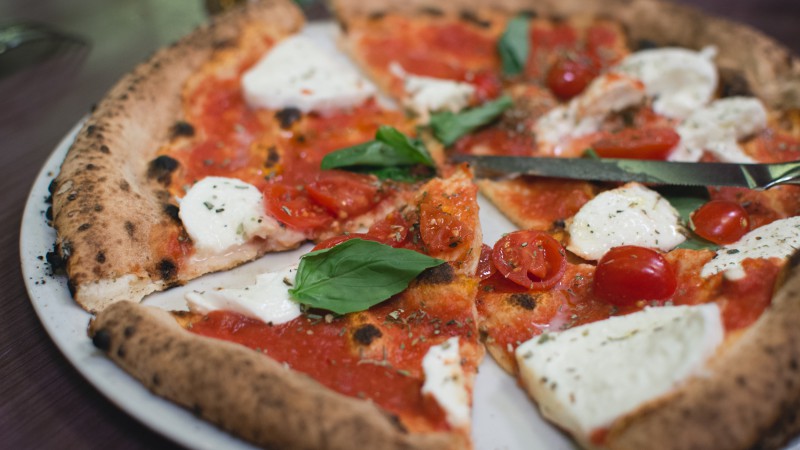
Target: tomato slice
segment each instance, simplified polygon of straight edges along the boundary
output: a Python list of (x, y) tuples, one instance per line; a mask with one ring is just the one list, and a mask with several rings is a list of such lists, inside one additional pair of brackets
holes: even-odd
[(398, 212), (394, 211), (385, 218), (373, 224), (366, 234), (378, 241), (394, 247), (402, 246), (406, 240), (408, 235), (410, 226), (402, 215)]
[(496, 73), (489, 71), (480, 71), (478, 72), (467, 72), (464, 78), (464, 81), (471, 84), (475, 87), (475, 94), (476, 100), (480, 103), (495, 99), (502, 93), (503, 87), (502, 80)]
[(585, 56), (577, 56), (571, 55), (560, 58), (553, 64), (548, 72), (546, 80), (547, 85), (554, 95), (564, 102), (582, 93), (588, 85), (598, 75), (598, 69), (593, 60)]
[(492, 261), (497, 270), (507, 279), (517, 284), (532, 290), (544, 290), (552, 287), (560, 280), (566, 269), (566, 258), (564, 249), (559, 242), (544, 232), (532, 230), (524, 230), (510, 233), (501, 238), (494, 246), (492, 252)]
[(311, 201), (306, 192), (296, 187), (287, 185), (277, 182), (273, 182), (264, 189), (264, 199), (266, 211), (279, 221), (294, 229), (302, 231), (312, 231), (323, 227), (331, 223), (334, 219), (328, 211)]
[(705, 204), (692, 213), (691, 220), (691, 226), (694, 232), (701, 237), (717, 244), (729, 244), (737, 241), (750, 230), (750, 219), (746, 210), (737, 202), (723, 200), (714, 200)]
[(328, 170), (320, 173), (313, 182), (306, 185), (306, 191), (311, 199), (339, 218), (346, 218), (360, 215), (368, 211), (381, 200), (375, 178), (369, 176), (337, 170)]
[(604, 301), (619, 306), (629, 306), (640, 300), (664, 300), (672, 296), (677, 287), (677, 276), (668, 261), (658, 252), (649, 248), (634, 246), (619, 246), (611, 249), (602, 257), (597, 266), (593, 282), (593, 287), (595, 295)]
[(311, 250), (316, 251), (331, 248), (343, 242), (356, 238), (380, 242), (380, 241), (364, 233), (349, 233), (351, 234), (346, 234), (335, 236), (320, 242)]
[(482, 243), (481, 252), (477, 266), (476, 275), (482, 280), (488, 279), (497, 272), (497, 271), (492, 262), (492, 247)]
[(670, 127), (645, 127), (643, 128), (627, 128), (617, 133), (611, 134), (594, 142), (591, 146), (599, 156), (610, 158), (645, 159), (658, 160), (666, 159), (680, 140), (680, 136)]

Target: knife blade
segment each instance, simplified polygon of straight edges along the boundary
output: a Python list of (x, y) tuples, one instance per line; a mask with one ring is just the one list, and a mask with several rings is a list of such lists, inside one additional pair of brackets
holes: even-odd
[(524, 174), (537, 176), (599, 181), (632, 182), (686, 186), (736, 186), (754, 189), (766, 189), (779, 184), (800, 184), (800, 161), (770, 164), (751, 164), (704, 162), (692, 163), (645, 160), (597, 158), (567, 158), (455, 155), (453, 159), (458, 162), (468, 162), (475, 168), (477, 177), (488, 178), (498, 178), (514, 174)]

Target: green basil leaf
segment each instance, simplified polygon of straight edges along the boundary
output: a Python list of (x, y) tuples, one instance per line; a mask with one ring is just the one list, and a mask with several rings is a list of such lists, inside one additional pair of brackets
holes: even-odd
[[(435, 167), (435, 163), (425, 147), (419, 140), (410, 138), (392, 127), (386, 126), (381, 126), (376, 133), (375, 140), (331, 152), (324, 157), (320, 166), (324, 170), (339, 168), (361, 172), (372, 173), (383, 179), (392, 178), (401, 181), (412, 178), (411, 166), (419, 164), (430, 167)], [(401, 178), (393, 178), (394, 174)]]
[(424, 270), (446, 262), (411, 250), (394, 248), (384, 244), (360, 239), (351, 239), (331, 248), (308, 253), (302, 257), (296, 274), (295, 285), (289, 292), (296, 301), (311, 307), (324, 309), (340, 314), (362, 311), (386, 300), (407, 288), (410, 282)]
[(684, 242), (677, 246), (677, 248), (700, 250), (705, 249), (716, 250), (720, 246), (702, 238), (691, 231), (691, 213), (704, 204), (709, 201), (709, 195), (707, 189), (703, 188), (699, 188), (677, 187), (674, 186), (670, 187), (662, 187), (657, 189), (660, 193), (678, 212), (684, 225), (691, 233)]
[(468, 109), (458, 113), (453, 113), (448, 111), (432, 114), (430, 120), (430, 126), (435, 137), (446, 146), (450, 146), (461, 137), (484, 125), (491, 123), (507, 109), (513, 105), (512, 99), (505, 95), (495, 100), (477, 107)]
[(508, 76), (516, 76), (523, 72), (528, 56), (530, 49), (529, 33), (530, 23), (530, 19), (525, 15), (520, 15), (510, 20), (501, 38), (498, 43), (498, 49), (501, 59), (503, 73)]

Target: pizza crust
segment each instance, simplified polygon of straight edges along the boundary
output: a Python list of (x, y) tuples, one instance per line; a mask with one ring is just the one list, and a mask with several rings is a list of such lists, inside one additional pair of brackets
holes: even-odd
[(159, 51), (147, 62), (138, 66), (115, 85), (85, 123), (71, 148), (52, 187), (54, 223), (57, 233), (57, 248), (66, 260), (70, 289), (77, 302), (88, 311), (97, 311), (120, 299), (139, 299), (148, 293), (178, 284), (207, 272), (225, 269), (252, 259), (268, 251), (283, 250), (290, 247), (268, 240), (224, 260), (192, 270), (182, 271), (163, 248), (163, 237), (180, 232), (181, 224), (170, 215), (171, 200), (164, 181), (169, 175), (151, 164), (160, 145), (170, 139), (170, 131), (182, 115), (182, 84), (217, 50), (232, 44), (245, 26), (259, 26), (262, 33), (278, 38), (296, 32), (304, 23), (302, 12), (290, 2), (267, 0), (249, 4), (202, 27), (175, 44)]
[(439, 12), (463, 14), (465, 12), (478, 17), (489, 8), (509, 13), (530, 12), (545, 17), (568, 17), (589, 15), (608, 18), (624, 25), (632, 42), (647, 40), (658, 44), (699, 49), (712, 44), (718, 48), (716, 63), (720, 70), (741, 73), (754, 94), (772, 107), (780, 109), (800, 108), (800, 60), (787, 48), (761, 32), (745, 25), (706, 15), (693, 8), (656, 0), (608, 0), (587, 2), (583, 0), (497, 0), (488, 5), (480, 0), (457, 0), (436, 3), (429, 0), (388, 0), (365, 2), (358, 0), (332, 0), (332, 7), (345, 29), (348, 22), (366, 17), (378, 17), (382, 14), (395, 12), (420, 14)]
[(348, 449), (359, 448), (410, 449), (414, 448), (441, 449), (467, 448), (469, 444), (457, 433), (408, 434), (391, 416), (371, 402), (348, 397), (328, 389), (307, 376), (289, 369), (263, 354), (234, 343), (195, 335), (183, 329), (169, 313), (160, 309), (125, 301), (108, 306), (90, 323), (89, 332), (95, 346), (154, 393), (170, 400), (192, 411), (200, 417), (257, 445), (272, 448), (313, 449)]

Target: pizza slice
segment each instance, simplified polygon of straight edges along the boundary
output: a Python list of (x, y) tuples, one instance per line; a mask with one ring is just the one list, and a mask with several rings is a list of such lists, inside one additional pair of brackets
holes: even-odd
[[(259, 445), (300, 448), (352, 448), (359, 445), (380, 448), (464, 448), (470, 446), (472, 384), (484, 349), (479, 340), (474, 300), (479, 280), (474, 275), (481, 238), (476, 199), (477, 189), (464, 169), (446, 179), (434, 179), (420, 188), (411, 205), (380, 220), (365, 234), (334, 237), (318, 245), (317, 250), (303, 257), (297, 270), (263, 274), (255, 285), (239, 289), (226, 288), (186, 295), (192, 312), (169, 313), (130, 302), (121, 302), (108, 306), (91, 322), (90, 333), (96, 346), (155, 393), (164, 396), (229, 431)], [(399, 293), (364, 304), (368, 296), (399, 284)], [(411, 282), (396, 279), (397, 271), (412, 270)], [(247, 301), (268, 306), (256, 312)]]
[[(370, 226), (374, 221), (411, 200), (420, 183), (435, 173), (434, 162), (410, 135), (414, 124), (402, 113), (380, 104), (374, 85), (307, 36), (298, 34), (304, 20), (298, 9), (287, 1), (256, 2), (220, 18), (158, 54), (121, 81), (95, 110), (79, 134), (52, 185), (54, 226), (57, 232), (57, 251), (65, 262), (71, 294), (82, 307), (93, 312), (121, 299), (134, 300), (212, 272), (229, 269), (267, 253), (295, 248), (303, 243)], [(365, 163), (383, 170), (395, 169), (394, 174), (341, 170), (348, 167), (347, 157), (324, 169), (321, 162), (328, 153), (364, 144), (355, 155), (380, 155)]]

